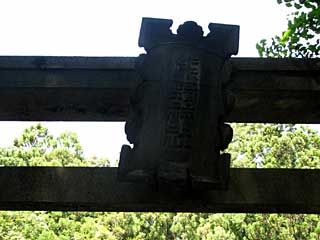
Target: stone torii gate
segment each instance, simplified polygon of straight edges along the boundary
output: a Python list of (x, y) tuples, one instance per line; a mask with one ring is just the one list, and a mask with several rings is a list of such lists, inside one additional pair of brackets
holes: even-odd
[[(147, 54), (138, 58), (128, 57), (0, 57), (0, 121), (127, 121), (126, 132), (134, 147), (123, 147), (119, 168), (87, 168), (33, 167), (0, 167), (0, 210), (45, 210), (122, 211), (225, 212), (243, 212), (320, 213), (320, 170), (290, 169), (229, 169), (228, 155), (220, 155), (220, 149), (226, 147), (230, 138), (230, 128), (223, 122), (320, 123), (320, 59), (288, 59), (230, 58), (238, 49), (238, 27), (233, 25), (209, 24), (210, 34), (203, 36), (201, 28), (193, 22), (187, 22), (179, 27), (177, 35), (170, 32), (171, 20), (157, 19), (144, 19), (140, 34), (139, 44), (146, 49)], [(167, 140), (171, 129), (175, 132), (181, 122), (183, 126), (178, 134), (180, 138), (178, 149), (176, 140)], [(203, 135), (215, 151), (205, 148), (206, 142), (197, 145)], [(163, 131), (152, 131), (152, 138), (145, 133), (155, 126), (162, 126)], [(150, 149), (157, 152), (155, 159), (146, 158)], [(211, 163), (207, 156), (213, 156)], [(186, 156), (193, 156), (186, 161)]]

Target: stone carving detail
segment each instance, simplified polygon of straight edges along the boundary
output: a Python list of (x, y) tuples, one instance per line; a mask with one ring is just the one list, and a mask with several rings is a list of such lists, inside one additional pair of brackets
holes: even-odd
[(239, 26), (209, 23), (210, 34), (203, 36), (203, 29), (194, 22), (188, 21), (178, 27), (177, 34), (173, 34), (170, 29), (172, 20), (161, 19), (143, 18), (139, 41), (139, 46), (144, 47), (147, 53), (138, 57), (136, 68), (141, 77), (141, 81), (131, 98), (131, 109), (125, 128), (128, 140), (133, 146), (124, 145), (121, 151), (118, 176), (120, 180), (140, 181), (154, 183), (160, 185), (201, 189), (225, 189), (227, 186), (230, 162), (230, 154), (220, 154), (232, 140), (232, 128), (223, 122), (223, 118), (232, 108), (234, 102), (231, 94), (226, 91), (225, 87), (228, 81), (228, 60), (232, 54), (237, 54), (238, 48)]

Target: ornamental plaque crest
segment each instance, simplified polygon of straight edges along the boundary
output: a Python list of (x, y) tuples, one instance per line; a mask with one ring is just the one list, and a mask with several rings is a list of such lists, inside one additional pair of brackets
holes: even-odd
[(152, 184), (195, 189), (227, 189), (230, 164), (230, 155), (222, 152), (232, 140), (232, 128), (223, 122), (224, 116), (232, 109), (234, 101), (231, 93), (225, 90), (229, 77), (230, 71), (228, 61), (231, 55), (238, 53), (239, 26), (210, 23), (209, 28), (210, 32), (205, 36), (201, 27), (192, 21), (186, 22), (178, 27), (176, 35), (171, 32), (172, 20), (163, 19), (143, 18), (138, 45), (146, 50), (146, 54), (140, 55), (137, 60), (136, 69), (141, 79), (131, 97), (130, 104), (130, 112), (125, 127), (128, 140), (133, 146), (123, 145), (120, 156), (118, 175), (120, 180), (139, 182), (148, 182)]

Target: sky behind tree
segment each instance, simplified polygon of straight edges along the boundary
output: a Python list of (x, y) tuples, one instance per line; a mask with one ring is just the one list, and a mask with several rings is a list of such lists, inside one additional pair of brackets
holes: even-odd
[[(93, 0), (89, 1), (73, 0), (64, 1), (34, 0), (25, 1), (13, 0), (2, 0), (0, 4), (0, 16), (1, 30), (0, 55), (36, 55), (59, 56), (137, 56), (145, 51), (138, 47), (138, 39), (141, 21), (142, 17), (167, 18), (174, 20), (173, 31), (184, 21), (193, 20), (203, 27), (204, 31), (208, 33), (207, 26), (211, 22), (240, 25), (240, 44), (238, 57), (257, 57), (256, 43), (263, 38), (269, 38), (286, 30), (288, 8), (278, 5), (276, 1), (264, 0), (231, 0), (219, 1), (215, 0), (193, 1), (174, 1), (170, 0), (154, 1), (148, 0), (138, 1), (105, 1)], [(48, 127), (50, 132), (56, 135), (68, 129), (77, 133), (84, 148), (86, 156), (96, 155), (108, 157), (112, 162), (118, 158), (121, 146), (126, 140), (123, 128), (125, 123), (83, 123), (47, 122), (43, 124)], [(12, 144), (14, 137), (19, 136), (26, 127), (33, 123), (27, 122), (0, 122), (0, 146), (7, 146)]]

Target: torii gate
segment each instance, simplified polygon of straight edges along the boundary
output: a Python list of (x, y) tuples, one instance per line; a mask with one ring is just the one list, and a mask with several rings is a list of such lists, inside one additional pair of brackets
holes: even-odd
[[(224, 181), (228, 174), (223, 174), (222, 183), (212, 187), (184, 189), (168, 188), (156, 189), (153, 184), (144, 184), (126, 181), (127, 171), (120, 175), (123, 181), (119, 181), (119, 169), (115, 168), (89, 168), (33, 167), (2, 167), (0, 171), (0, 210), (45, 210), (122, 211), (145, 211), (208, 212), (320, 213), (320, 170), (284, 169), (230, 169), (230, 176), (227, 180), (228, 184)], [(141, 81), (141, 74), (136, 67), (137, 57), (0, 57), (0, 120), (31, 121), (124, 121), (128, 119), (129, 109), (129, 96)], [(171, 20), (145, 19), (140, 36), (140, 44), (146, 48), (149, 55), (158, 56), (153, 49), (154, 40), (163, 45), (163, 41), (173, 44), (192, 44), (201, 42), (201, 47), (186, 56), (193, 61), (191, 55), (211, 59), (203, 49), (214, 46), (220, 46), (213, 55), (221, 55), (227, 66), (226, 73), (228, 78), (223, 90), (231, 91), (234, 96), (234, 105), (229, 114), (221, 116), (225, 122), (320, 123), (320, 59), (274, 59), (252, 58), (232, 58), (228, 60), (229, 55), (237, 52), (237, 39), (232, 37), (226, 48), (221, 51), (221, 43), (208, 36), (194, 40), (194, 33), (189, 36), (189, 28), (193, 29), (195, 23), (188, 22), (185, 26), (186, 32), (175, 35), (167, 32)], [(220, 34), (234, 34), (237, 30), (236, 26), (217, 25), (213, 24), (212, 29), (221, 29)], [(185, 49), (178, 54), (179, 59), (186, 54)]]

